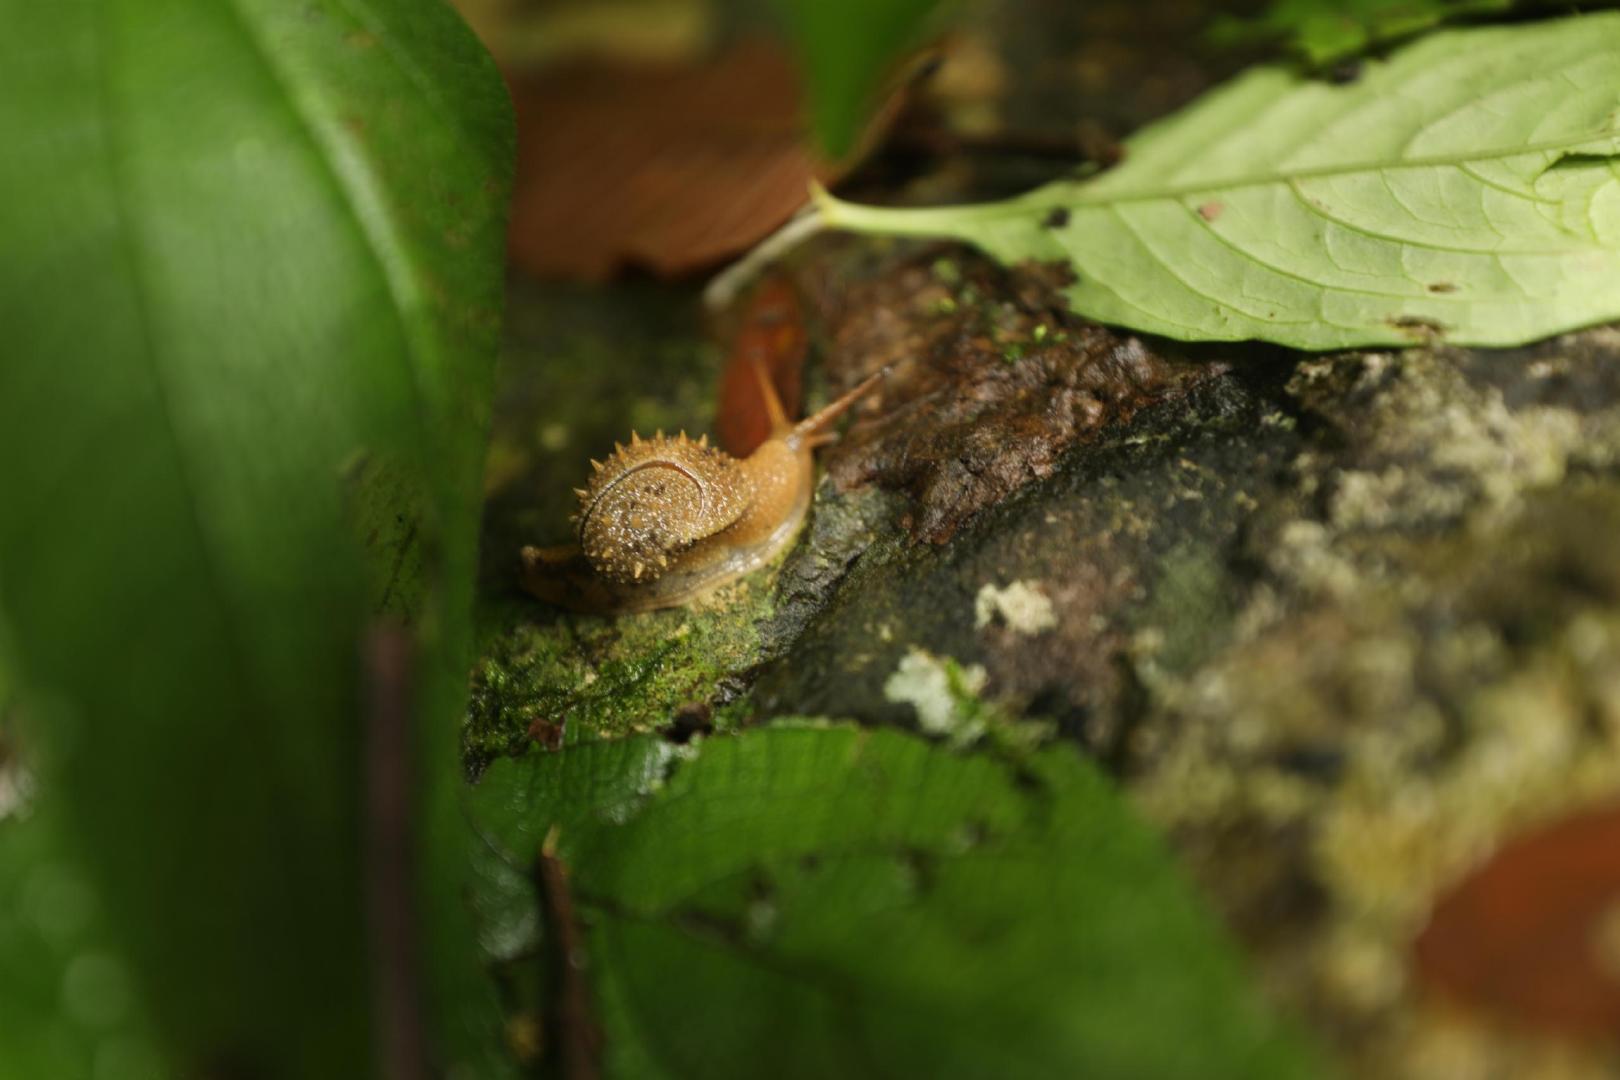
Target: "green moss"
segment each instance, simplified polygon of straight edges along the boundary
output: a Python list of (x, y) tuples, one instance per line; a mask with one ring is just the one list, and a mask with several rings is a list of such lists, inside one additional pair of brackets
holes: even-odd
[[(574, 489), (589, 471), (588, 458), (600, 457), (633, 431), (709, 430), (723, 353), (705, 340), (689, 292), (647, 285), (606, 292), (522, 285), (514, 289), (494, 421), (494, 445), (486, 478), (483, 567), (477, 616), (479, 645), (463, 739), (466, 767), (475, 774), (495, 757), (524, 748), (533, 740), (574, 742), (666, 727), (684, 706), (705, 709), (730, 699), (725, 683), (758, 662), (761, 651), (760, 621), (771, 615), (774, 569), (767, 568), (693, 608), (613, 618), (566, 615), (530, 599), (515, 588), (517, 551), (522, 545), (566, 542)], [(712, 722), (735, 723), (733, 710)]]
[(1187, 672), (1217, 651), (1226, 639), (1234, 612), (1230, 577), (1217, 552), (1190, 543), (1177, 546), (1159, 562), (1157, 580), (1148, 603), (1135, 620), (1138, 629), (1155, 631), (1159, 636), (1153, 659), (1159, 666), (1173, 673)]
[[(614, 618), (563, 614), (554, 615), (544, 606), (515, 598), (488, 617), (482, 658), (474, 668), (472, 698), (463, 739), (468, 771), (477, 772), (494, 757), (523, 750), (530, 741), (574, 743), (666, 728), (684, 707), (707, 711), (714, 699), (726, 697), (726, 682), (743, 674), (761, 659), (761, 622), (773, 614), (770, 567), (722, 591), (702, 606)], [(708, 719), (720, 729), (736, 726), (739, 711), (722, 709)]]

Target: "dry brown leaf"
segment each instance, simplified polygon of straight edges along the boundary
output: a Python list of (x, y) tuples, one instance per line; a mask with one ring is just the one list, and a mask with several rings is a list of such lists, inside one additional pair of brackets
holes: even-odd
[(1620, 970), (1612, 925), (1620, 898), (1620, 805), (1576, 814), (1509, 843), (1440, 901), (1413, 949), (1418, 974), (1447, 993), (1506, 1019), (1572, 1035), (1611, 1036), (1620, 1028)]
[(818, 173), (804, 137), (798, 77), (784, 49), (758, 40), (740, 43), (700, 67), (575, 67), (512, 80), (519, 128), (518, 168), (511, 231), (511, 258), (534, 274), (600, 280), (627, 263), (669, 276), (709, 265), (744, 249), (780, 225), (805, 202), (808, 184)]
[(797, 417), (801, 404), (803, 366), (809, 346), (803, 306), (793, 286), (783, 278), (769, 278), (749, 298), (731, 345), (728, 361), (720, 385), (714, 430), (721, 446), (735, 456), (747, 456), (771, 434), (771, 420), (763, 395), (761, 377), (768, 379), (788, 418)]

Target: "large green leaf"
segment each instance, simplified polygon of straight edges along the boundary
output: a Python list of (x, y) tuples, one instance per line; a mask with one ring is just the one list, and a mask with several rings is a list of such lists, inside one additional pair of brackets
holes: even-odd
[(943, 0), (777, 0), (788, 16), (795, 45), (803, 62), (812, 128), (823, 151), (831, 158), (839, 158), (853, 150), (862, 127), (877, 105), (876, 96), (886, 69), (895, 64), (904, 49), (917, 44), (923, 27)]
[(530, 865), (548, 833), (571, 876), (571, 893), (585, 937), (608, 1075), (622, 1077), (1018, 1076), (1265, 1077), (1309, 1075), (1308, 1055), (1259, 1005), (1241, 979), (1233, 951), (1174, 870), (1156, 836), (1131, 816), (1098, 772), (1066, 746), (1041, 753), (1022, 766), (956, 753), (903, 733), (836, 727), (777, 727), (709, 740), (682, 754), (648, 737), (495, 763), (475, 792), (474, 813), (516, 866)]
[[(453, 13), (437, 0), (0, 0), (0, 328), (0, 593), (43, 780), (41, 794), (104, 901), (106, 922), (180, 1071), (253, 1069), (255, 1075), (365, 1075), (372, 1055), (362, 860), (362, 803), (388, 754), (367, 755), (362, 742), (362, 640), (377, 615), (418, 627), (410, 691), (418, 723), (402, 732), (382, 708), (377, 730), (416, 771), (421, 905), (437, 926), (454, 917), (453, 734), (463, 676), (485, 414), (498, 324), (510, 118), (497, 72)], [(471, 952), (451, 932), (431, 939), (434, 986), (466, 985)], [(456, 991), (462, 1014), (438, 1035), (451, 1054), (465, 1056), (482, 998)], [(404, 684), (385, 674), (380, 698)], [(378, 860), (383, 875), (411, 863)]]
[(0, 973), (0, 1003), (6, 1023), (0, 1027), (0, 1063), (8, 1077), (73, 1078), (103, 1075), (145, 1080), (161, 1077), (161, 1062), (124, 956), (114, 948), (106, 930), (104, 905), (81, 867), (68, 854), (56, 824), (37, 814), (10, 820), (0, 804)]
[(1439, 335), (1465, 345), (1513, 345), (1620, 315), (1620, 45), (1620, 13), (1537, 24), (1442, 33), (1374, 63), (1352, 85), (1331, 85), (1278, 68), (1257, 69), (1129, 141), (1123, 165), (1087, 180), (1058, 182), (1004, 203), (970, 207), (883, 210), (823, 198), (822, 215), (831, 226), (878, 233), (951, 236), (975, 243), (1002, 261), (1065, 260), (1078, 277), (1065, 291), (1076, 311), (1099, 320), (1186, 339), (1262, 339), (1313, 349), (1410, 342)]

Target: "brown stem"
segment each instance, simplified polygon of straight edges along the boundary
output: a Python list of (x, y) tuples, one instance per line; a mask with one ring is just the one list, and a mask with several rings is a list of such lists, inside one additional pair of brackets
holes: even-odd
[(543, 843), (537, 867), (537, 880), (544, 936), (542, 961), (546, 980), (544, 1044), (551, 1074), (567, 1080), (599, 1080), (601, 1037), (595, 1022), (590, 989), (584, 974), (585, 948), (565, 864), (557, 857), (557, 831), (554, 826)]
[(413, 642), (409, 631), (394, 623), (379, 622), (370, 629), (364, 645), (364, 664), (366, 723), (363, 763), (365, 787), (364, 848), (365, 898), (372, 970), (375, 1035), (380, 1075), (396, 1080), (428, 1080), (429, 1056), (418, 950), (411, 804), (412, 660)]

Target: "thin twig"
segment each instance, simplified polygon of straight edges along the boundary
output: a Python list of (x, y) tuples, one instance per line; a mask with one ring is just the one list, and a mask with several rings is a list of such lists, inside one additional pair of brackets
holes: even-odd
[(365, 786), (365, 895), (372, 968), (375, 1034), (380, 1074), (394, 1080), (428, 1080), (430, 1059), (418, 949), (411, 805), (412, 661), (413, 642), (409, 631), (394, 622), (378, 622), (368, 633), (364, 648), (366, 725), (363, 763)]
[(542, 845), (537, 868), (537, 881), (544, 935), (543, 960), (546, 986), (544, 1044), (550, 1074), (566, 1080), (597, 1080), (601, 1073), (600, 1062), (601, 1036), (595, 1021), (590, 990), (585, 975), (585, 948), (565, 864), (556, 856), (558, 830), (553, 825)]

